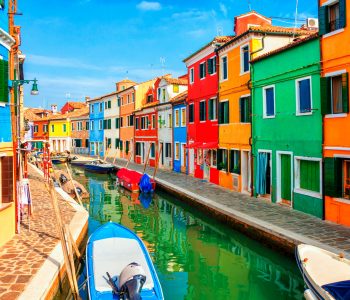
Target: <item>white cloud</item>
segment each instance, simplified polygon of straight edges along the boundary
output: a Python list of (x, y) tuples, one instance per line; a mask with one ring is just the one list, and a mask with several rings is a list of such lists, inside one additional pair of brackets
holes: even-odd
[(171, 17), (176, 20), (187, 21), (185, 20), (195, 21), (208, 19), (209, 16), (213, 14), (213, 12), (202, 11), (195, 9), (191, 9), (191, 10), (175, 13), (173, 13)]
[(226, 18), (228, 14), (228, 12), (227, 7), (222, 3), (219, 4), (220, 10), (223, 14)]
[(136, 7), (140, 10), (149, 11), (157, 11), (162, 9), (160, 2), (155, 2), (143, 1), (136, 5)]

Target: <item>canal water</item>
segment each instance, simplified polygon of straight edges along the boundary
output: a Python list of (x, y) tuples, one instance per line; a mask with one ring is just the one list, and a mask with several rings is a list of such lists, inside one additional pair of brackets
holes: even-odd
[[(194, 300), (213, 299), (217, 300), (232, 299), (248, 300), (263, 299), (303, 299), (304, 284), (296, 265), (295, 261), (282, 255), (219, 223), (215, 220), (199, 212), (168, 194), (160, 193), (155, 194), (152, 199), (140, 199), (120, 188), (115, 186), (115, 177), (110, 175), (98, 175), (85, 172), (81, 169), (75, 168), (73, 172), (75, 179), (86, 186), (90, 193), (90, 200), (85, 203), (90, 215), (89, 224), (89, 235), (102, 224), (111, 221), (119, 223), (131, 229), (141, 237), (148, 249), (152, 258), (162, 286), (165, 299), (170, 300), (189, 299)], [(81, 295), (83, 299), (87, 299), (87, 290), (83, 283), (86, 279), (85, 269), (80, 276)]]

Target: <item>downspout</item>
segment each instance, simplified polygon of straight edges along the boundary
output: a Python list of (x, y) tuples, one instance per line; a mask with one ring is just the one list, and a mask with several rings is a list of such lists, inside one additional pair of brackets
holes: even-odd
[[(250, 185), (251, 191), (249, 196), (254, 197), (254, 160), (253, 149), (254, 145), (253, 140), (253, 114), (251, 117), (251, 132), (249, 140), (249, 144), (251, 147), (250, 165), (251, 171), (251, 180)], [(251, 63), (250, 70), (250, 79), (248, 82), (248, 87), (250, 91), (251, 99), (250, 108), (252, 114), (253, 111), (253, 101), (252, 86), (253, 70), (253, 66)], [(255, 54), (265, 49), (265, 42), (266, 34), (261, 38), (262, 43), (261, 47), (258, 49), (250, 53), (250, 60), (252, 60), (254, 54)]]
[[(219, 101), (220, 83), (220, 66), (219, 55), (218, 51), (219, 47), (216, 46), (215, 51), (217, 59), (216, 62), (216, 71), (218, 79), (217, 82), (217, 95), (216, 108), (216, 112), (217, 116), (216, 117), (218, 126), (218, 146), (219, 148), (219, 143), (220, 133), (219, 128), (220, 130), (218, 110), (219, 108)], [(216, 149), (216, 170), (217, 168), (217, 163), (218, 153), (218, 149)], [(218, 175), (219, 176), (218, 181), (219, 179), (219, 186), (220, 184), (220, 176)]]

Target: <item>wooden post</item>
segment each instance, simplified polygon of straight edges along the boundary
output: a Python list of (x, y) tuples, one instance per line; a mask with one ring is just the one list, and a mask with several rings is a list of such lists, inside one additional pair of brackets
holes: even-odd
[(143, 172), (144, 174), (148, 163), (150, 153), (151, 147), (151, 142), (150, 144), (147, 155), (146, 160), (144, 166)]
[(82, 256), (75, 242), (71, 232), (69, 228), (69, 226), (67, 226), (67, 230), (69, 238), (71, 241), (71, 243), (78, 259), (81, 261), (82, 261)]
[(114, 165), (117, 158), (118, 153), (118, 149), (116, 149), (116, 153), (113, 160), (113, 165)]
[(157, 159), (153, 175), (153, 179), (154, 181), (159, 165), (159, 161), (160, 157), (162, 154), (163, 146), (163, 142), (162, 145), (160, 148), (160, 149)]
[(106, 160), (108, 157), (109, 152), (111, 148), (111, 146), (110, 144), (106, 151), (104, 157), (104, 162), (106, 162)]
[(67, 275), (74, 299), (78, 300), (79, 299), (80, 299), (79, 295), (79, 291), (76, 289), (76, 285), (74, 283), (74, 279), (76, 282), (76, 278), (73, 278), (71, 267), (71, 265), (67, 248), (67, 242), (65, 236), (63, 224), (57, 198), (55, 192), (52, 180), (45, 184), (47, 185), (46, 186), (49, 191), (53, 206), (56, 218), (57, 226), (64, 258), (65, 263), (67, 272)]
[(72, 176), (68, 167), (68, 165), (69, 164), (65, 163), (66, 169), (70, 180), (73, 186), (77, 199), (80, 205), (83, 206), (83, 204), (81, 200), (80, 196), (73, 181), (73, 180)]
[(133, 150), (132, 148), (129, 156), (129, 158), (125, 167), (126, 168), (128, 168), (128, 166), (131, 160), (131, 158), (133, 154)]
[(76, 290), (79, 298), (79, 290), (77, 282), (77, 277), (74, 262), (74, 258), (72, 245), (72, 241), (69, 235), (70, 230), (69, 229), (69, 225), (67, 224), (65, 224), (65, 235), (67, 243), (68, 249), (68, 255), (71, 269), (74, 287), (75, 287), (75, 292)]

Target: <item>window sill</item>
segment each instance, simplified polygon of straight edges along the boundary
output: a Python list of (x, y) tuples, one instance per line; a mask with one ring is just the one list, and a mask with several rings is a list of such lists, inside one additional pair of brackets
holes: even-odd
[(336, 30), (328, 33), (322, 36), (322, 38), (327, 38), (338, 34), (344, 32), (344, 28), (342, 28), (337, 30)]
[(273, 119), (276, 117), (274, 116), (263, 116), (263, 119)]
[(312, 112), (300, 113), (302, 112), (298, 112), (297, 111), (296, 116), (309, 116), (313, 114)]
[(330, 118), (328, 119), (333, 118), (342, 118), (347, 117), (347, 113), (341, 113), (337, 114), (329, 114), (325, 115), (325, 118)]
[(0, 203), (0, 212), (7, 209), (8, 208), (12, 206), (12, 202), (10, 203)]
[(337, 202), (346, 204), (350, 205), (350, 199), (340, 198), (333, 198), (333, 200)]
[(230, 125), (230, 123), (219, 123), (219, 126), (225, 126)]
[(221, 79), (220, 82), (221, 83), (229, 80), (228, 79), (228, 78), (224, 79)]
[(296, 193), (312, 197), (322, 199), (322, 197), (321, 193), (319, 193), (303, 189), (299, 188), (295, 188), (294, 191)]
[(250, 73), (250, 70), (249, 70), (245, 72), (240, 72), (239, 76), (240, 75), (241, 76), (246, 75)]

